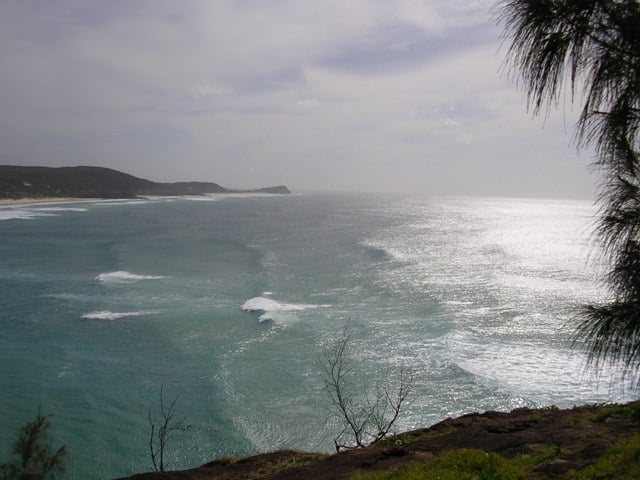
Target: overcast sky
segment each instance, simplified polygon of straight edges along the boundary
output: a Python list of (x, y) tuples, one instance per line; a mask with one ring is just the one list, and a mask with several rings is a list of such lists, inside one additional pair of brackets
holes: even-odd
[(568, 101), (547, 119), (528, 114), (522, 93), (501, 67), (507, 47), (501, 47), (500, 30), (489, 14), (494, 0), (290, 0), (0, 0), (0, 163), (49, 166), (104, 165), (158, 181), (196, 180), (214, 181), (232, 189), (284, 184), (296, 191), (323, 190), (392, 191), (446, 194), (592, 198), (595, 176), (589, 173), (590, 152), (577, 153), (571, 142), (575, 114)]

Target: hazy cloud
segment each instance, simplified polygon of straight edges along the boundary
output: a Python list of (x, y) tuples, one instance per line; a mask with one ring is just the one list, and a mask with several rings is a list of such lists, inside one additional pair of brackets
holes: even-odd
[(586, 164), (569, 145), (573, 113), (552, 115), (542, 130), (543, 119), (532, 119), (515, 87), (500, 75), (499, 32), (488, 16), (491, 1), (362, 0), (310, 2), (300, 1), (114, 0), (107, 2), (83, 0), (11, 0), (0, 3), (0, 82), (2, 163), (51, 165), (89, 164), (109, 166), (158, 180), (212, 180), (235, 188), (284, 183), (297, 190), (314, 189), (404, 190), (431, 193), (517, 194), (563, 196), (590, 196), (592, 188)]

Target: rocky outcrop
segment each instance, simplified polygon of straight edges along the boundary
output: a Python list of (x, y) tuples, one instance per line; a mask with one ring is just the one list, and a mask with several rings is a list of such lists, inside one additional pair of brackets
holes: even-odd
[[(509, 413), (503, 412), (474, 413), (443, 421), (431, 427), (400, 434), (363, 449), (351, 450), (332, 455), (315, 454), (290, 451), (279, 451), (243, 458), (223, 458), (190, 470), (170, 472), (138, 474), (123, 480), (168, 480), (233, 479), (294, 480), (305, 479), (324, 480), (347, 479), (358, 473), (383, 471), (413, 464), (421, 464), (456, 451), (463, 455), (470, 451), (480, 451), (501, 456), (505, 459), (525, 459), (522, 478), (575, 480), (584, 477), (575, 475), (599, 462), (611, 470), (618, 457), (623, 458), (619, 462), (640, 462), (640, 453), (633, 439), (640, 435), (640, 401), (625, 405), (591, 405), (562, 410), (554, 407), (538, 409), (520, 408)], [(612, 446), (621, 445), (630, 442), (634, 448), (631, 460), (622, 457), (619, 453), (607, 454)], [(639, 478), (628, 476), (618, 476), (610, 471), (604, 476), (588, 476), (588, 478)], [(639, 465), (622, 465), (622, 471)]]

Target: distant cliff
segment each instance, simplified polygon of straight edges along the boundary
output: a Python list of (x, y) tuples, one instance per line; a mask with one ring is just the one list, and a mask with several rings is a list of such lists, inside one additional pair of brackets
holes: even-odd
[(286, 186), (269, 187), (245, 191), (231, 190), (211, 182), (190, 182), (160, 183), (132, 176), (116, 170), (106, 168), (85, 166), (52, 168), (48, 167), (0, 166), (0, 198), (5, 199), (60, 197), (87, 198), (136, 198), (142, 196), (162, 196), (201, 195), (211, 193), (258, 193), (291, 194)]

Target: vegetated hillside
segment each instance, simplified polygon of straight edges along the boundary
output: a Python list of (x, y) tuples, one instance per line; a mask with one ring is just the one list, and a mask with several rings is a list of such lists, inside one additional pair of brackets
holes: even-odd
[(138, 474), (123, 480), (244, 480), (248, 479), (291, 480), (305, 479), (324, 480), (348, 479), (355, 480), (456, 480), (460, 479), (495, 480), (533, 480), (554, 479), (577, 480), (628, 480), (640, 478), (640, 401), (624, 405), (591, 405), (562, 410), (554, 407), (538, 409), (520, 408), (509, 413), (493, 412), (468, 414), (458, 418), (445, 420), (429, 428), (405, 433), (381, 441), (367, 448), (330, 455), (289, 451), (279, 451), (243, 458), (222, 458), (190, 470)]
[[(210, 193), (230, 193), (233, 191), (211, 182), (190, 182), (160, 183), (132, 176), (122, 172), (108, 168), (84, 166), (51, 168), (47, 167), (0, 166), (0, 198), (9, 199), (55, 197), (94, 198), (134, 198), (142, 196), (200, 195)], [(291, 193), (285, 186), (278, 186), (249, 191), (259, 193)]]

